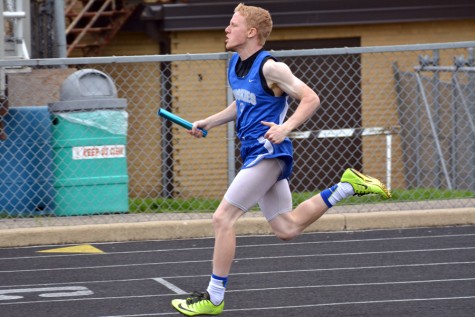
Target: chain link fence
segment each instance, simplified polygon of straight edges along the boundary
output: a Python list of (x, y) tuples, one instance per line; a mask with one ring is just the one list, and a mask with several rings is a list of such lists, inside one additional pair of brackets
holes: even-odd
[[(227, 82), (226, 68), (230, 53), (157, 56), (112, 57), (0, 61), (0, 66), (6, 73), (5, 102), (10, 108), (2, 118), (6, 140), (0, 142), (0, 225), (4, 228), (155, 220), (160, 219), (190, 219), (210, 216), (241, 165), (238, 153), (239, 144), (232, 123), (211, 130), (206, 138), (196, 139), (189, 136), (184, 129), (156, 116), (159, 108), (168, 110), (192, 122), (220, 111), (231, 102), (233, 97)], [(383, 180), (392, 189), (394, 198), (388, 202), (369, 196), (345, 200), (329, 212), (346, 212), (473, 207), (475, 200), (475, 87), (474, 42), (406, 46), (277, 51), (273, 55), (288, 64), (294, 73), (316, 91), (321, 99), (321, 106), (312, 118), (291, 135), (295, 151), (294, 173), (290, 181), (295, 205), (337, 181), (348, 166)], [(290, 114), (298, 102), (290, 100)]]

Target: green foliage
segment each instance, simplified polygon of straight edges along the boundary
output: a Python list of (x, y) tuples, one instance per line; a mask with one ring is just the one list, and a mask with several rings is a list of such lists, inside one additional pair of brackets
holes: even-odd
[[(135, 198), (129, 200), (129, 207), (130, 213), (168, 213), (172, 212), (183, 213), (207, 213), (214, 212), (218, 207), (220, 200), (194, 198), (188, 199), (184, 199), (158, 198), (154, 199), (150, 198)], [(360, 197), (350, 197), (338, 203), (338, 206), (347, 205), (381, 203), (388, 203), (409, 202), (435, 200), (447, 200), (454, 199), (475, 198), (474, 193), (469, 191), (455, 190), (423, 189), (401, 190), (396, 189), (392, 191), (393, 197), (389, 200), (383, 200), (377, 196), (373, 195), (369, 195)], [(304, 192), (300, 193), (292, 193), (294, 207), (309, 198), (319, 193), (317, 192)], [(5, 211), (0, 211), (0, 219), (29, 218), (31, 217), (38, 218), (46, 217), (39, 215), (10, 215)], [(259, 207), (254, 207), (252, 211), (258, 211)]]
[(165, 199), (161, 198), (153, 199), (149, 198), (143, 199), (136, 199), (138, 198), (129, 200), (130, 212), (134, 213), (147, 212), (157, 213), (176, 212), (211, 212), (215, 210), (218, 206), (220, 202), (219, 200), (200, 199), (195, 198), (189, 199), (175, 199), (167, 198)]
[[(206, 212), (214, 212), (218, 206), (220, 201), (216, 200), (200, 199), (196, 198), (188, 199), (165, 199), (161, 198), (153, 199), (148, 198), (146, 199), (131, 199), (129, 204), (131, 213), (141, 213), (145, 212), (154, 213), (179, 212), (186, 213), (191, 212), (195, 213)], [(389, 200), (384, 200), (374, 195), (370, 195), (359, 197), (351, 197), (342, 201), (337, 205), (368, 204), (386, 202), (391, 203), (432, 200), (445, 200), (452, 199), (473, 198), (475, 193), (468, 191), (425, 189), (401, 190), (396, 189), (392, 191), (393, 197)], [(293, 205), (296, 206), (307, 199), (319, 193), (317, 192), (304, 192), (302, 193), (293, 193)], [(252, 210), (259, 210), (257, 207)]]

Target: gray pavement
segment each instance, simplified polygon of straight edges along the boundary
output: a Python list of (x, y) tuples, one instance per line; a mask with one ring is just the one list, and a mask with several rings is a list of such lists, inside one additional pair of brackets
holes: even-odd
[[(470, 317), (475, 310), (475, 225), (470, 225), (420, 228), (354, 230), (347, 228), (343, 231), (309, 232), (290, 242), (283, 242), (270, 235), (248, 235), (238, 237), (238, 246), (226, 297), (226, 309), (222, 316), (365, 316)], [(104, 253), (93, 254), (41, 253), (61, 246), (46, 245), (0, 248), (0, 316), (16, 317), (33, 316), (40, 317), (111, 316), (180, 316), (169, 304), (170, 300), (193, 290), (204, 290), (209, 280), (213, 242), (211, 238), (94, 243), (90, 244)]]

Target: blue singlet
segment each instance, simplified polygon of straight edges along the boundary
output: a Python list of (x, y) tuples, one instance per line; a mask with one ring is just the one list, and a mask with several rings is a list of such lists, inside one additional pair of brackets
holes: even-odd
[(230, 61), (228, 72), (228, 77), (236, 102), (237, 111), (236, 126), (237, 135), (241, 142), (241, 155), (243, 162), (243, 168), (248, 168), (254, 166), (262, 159), (277, 158), (281, 159), (287, 164), (279, 180), (291, 176), (293, 161), (292, 155), (293, 151), (291, 142), (287, 137), (281, 144), (274, 144), (263, 138), (269, 128), (261, 123), (261, 121), (273, 122), (277, 124), (282, 124), (285, 118), (288, 107), (286, 94), (279, 97), (274, 96), (267, 90), (261, 84), (266, 81), (261, 77), (261, 71), (263, 63), (268, 57), (272, 58), (268, 52), (263, 50), (257, 56), (248, 74), (243, 77), (238, 77), (235, 70), (239, 57), (238, 53), (234, 53)]

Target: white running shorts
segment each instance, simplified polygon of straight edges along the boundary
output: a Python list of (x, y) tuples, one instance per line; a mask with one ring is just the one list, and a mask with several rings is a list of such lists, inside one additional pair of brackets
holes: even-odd
[(285, 167), (285, 163), (279, 159), (264, 159), (256, 165), (245, 169), (241, 169), (234, 179), (223, 198), (231, 204), (246, 212), (258, 204), (267, 220), (270, 221), (281, 214), (292, 210), (292, 198), (289, 186), (288, 180), (284, 179), (277, 181)]

